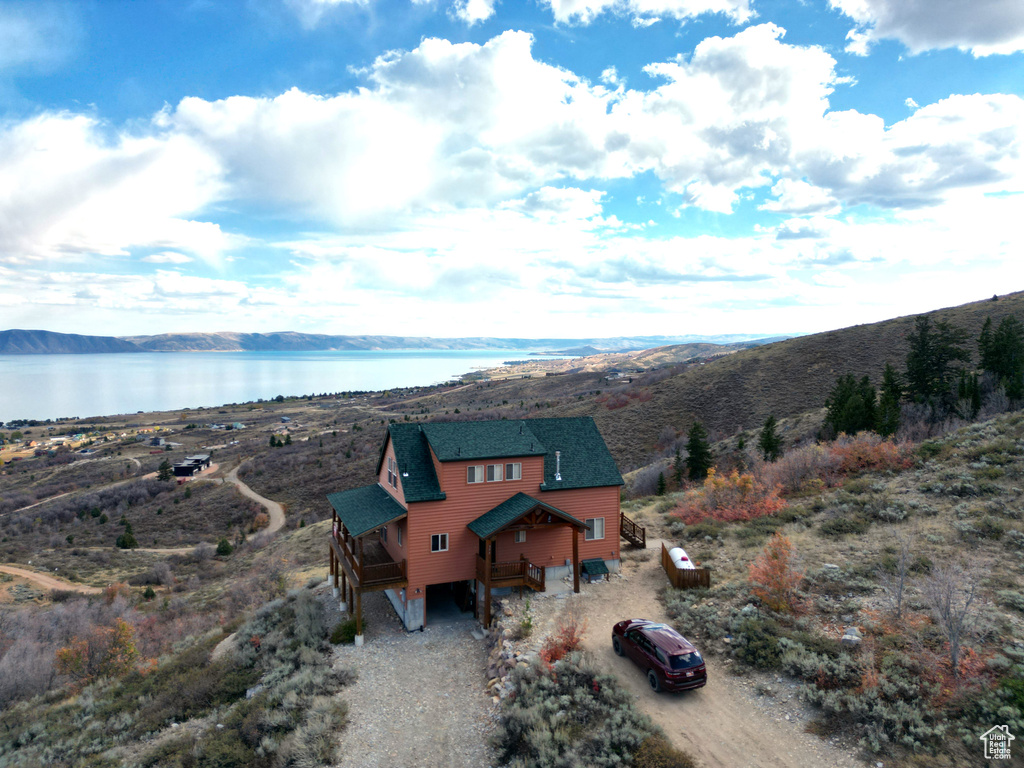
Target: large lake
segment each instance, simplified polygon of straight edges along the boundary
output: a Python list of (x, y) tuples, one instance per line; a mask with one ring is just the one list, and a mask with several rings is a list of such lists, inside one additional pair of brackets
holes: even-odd
[(368, 391), (445, 382), (477, 368), (499, 366), (503, 361), (527, 359), (529, 352), (521, 350), (446, 351), (430, 350), (386, 351), (140, 353), (72, 355), (0, 355), (0, 421), (95, 416), (213, 406), (275, 397), (357, 390)]

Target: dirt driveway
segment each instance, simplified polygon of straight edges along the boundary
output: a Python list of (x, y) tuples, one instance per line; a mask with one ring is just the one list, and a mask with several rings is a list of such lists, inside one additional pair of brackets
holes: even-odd
[(730, 674), (716, 658), (708, 662), (709, 683), (704, 689), (678, 694), (654, 693), (649, 687), (645, 676), (631, 660), (614, 655), (610, 643), (612, 625), (625, 618), (668, 620), (657, 592), (668, 583), (660, 564), (661, 540), (647, 541), (655, 554), (647, 562), (624, 561), (623, 579), (614, 578), (608, 583), (585, 587), (582, 603), (589, 624), (583, 643), (603, 669), (614, 674), (637, 699), (639, 706), (663, 728), (675, 745), (696, 757), (704, 768), (863, 768), (864, 764), (848, 752), (804, 731), (796, 718), (788, 720), (771, 706), (760, 705), (744, 680)]

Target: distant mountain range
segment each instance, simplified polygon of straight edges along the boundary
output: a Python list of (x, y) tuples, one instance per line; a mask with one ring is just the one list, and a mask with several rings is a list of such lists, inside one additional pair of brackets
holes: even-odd
[(147, 352), (388, 350), (409, 349), (460, 350), (545, 350), (565, 354), (590, 354), (632, 351), (673, 344), (698, 343), (728, 344), (757, 341), (765, 343), (783, 338), (759, 339), (756, 335), (744, 334), (705, 336), (646, 336), (578, 339), (556, 338), (537, 339), (481, 337), (446, 338), (360, 335), (329, 335), (292, 332), (258, 333), (229, 332), (166, 334), (147, 336), (108, 337), (58, 333), (48, 331), (14, 329), (0, 332), (0, 354), (79, 354)]

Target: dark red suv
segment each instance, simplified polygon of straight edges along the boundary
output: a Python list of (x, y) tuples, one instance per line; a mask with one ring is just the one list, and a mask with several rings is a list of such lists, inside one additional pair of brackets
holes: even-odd
[(707, 674), (704, 660), (698, 650), (684, 637), (667, 625), (640, 619), (632, 619), (619, 622), (613, 627), (612, 643), (615, 654), (628, 656), (646, 672), (650, 686), (655, 691), (680, 691), (703, 687), (707, 681)]

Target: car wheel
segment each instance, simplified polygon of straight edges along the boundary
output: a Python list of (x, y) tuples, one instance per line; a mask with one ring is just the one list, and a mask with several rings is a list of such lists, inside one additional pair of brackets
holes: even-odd
[(655, 692), (659, 692), (661, 689), (661, 683), (655, 671), (653, 669), (648, 671), (648, 681), (652, 690)]
[(613, 649), (617, 656), (623, 656), (624, 652), (620, 641), (618, 637), (613, 637), (612, 642)]

